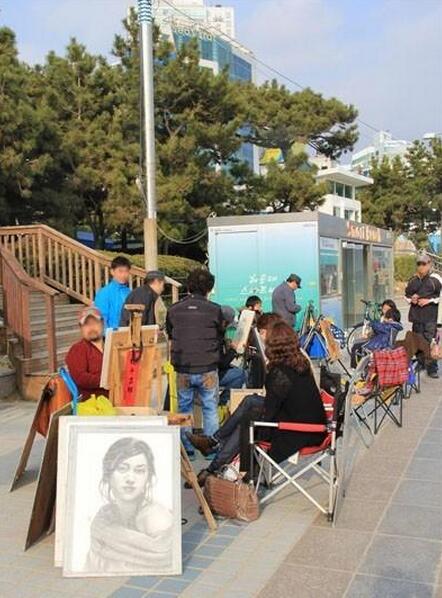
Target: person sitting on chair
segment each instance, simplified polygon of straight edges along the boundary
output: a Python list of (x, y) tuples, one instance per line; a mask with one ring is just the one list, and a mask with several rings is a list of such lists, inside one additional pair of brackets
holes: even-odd
[[(207, 476), (214, 473), (224, 465), (230, 463), (236, 455), (240, 452), (240, 472), (248, 472), (250, 464), (250, 455), (248, 439), (250, 421), (258, 420), (276, 422), (281, 421), (320, 424), (326, 424), (326, 417), (322, 401), (308, 360), (301, 350), (297, 334), (286, 322), (277, 322), (269, 331), (266, 344), (266, 354), (268, 363), (265, 387), (267, 396), (250, 395), (246, 397), (223, 426), (212, 436), (188, 434), (189, 441), (205, 456), (217, 450), (217, 455), (207, 469), (201, 471), (198, 476), (199, 485), (204, 485)], [(275, 431), (270, 438), (272, 443), (270, 455), (277, 462), (281, 462), (304, 447), (318, 445), (324, 440), (324, 433), (319, 433)]]
[[(221, 350), (221, 357), (218, 370), (219, 380), (219, 384), (223, 391), (220, 396), (219, 405), (226, 405), (230, 397), (230, 389), (241, 389), (245, 383), (246, 375), (244, 369), (241, 367), (231, 365), (233, 360), (238, 356), (236, 342), (225, 338)], [(221, 306), (224, 323), (226, 330), (233, 324), (235, 316), (235, 312), (233, 308), (229, 306)]]
[(400, 313), (398, 309), (390, 308), (384, 312), (380, 322), (374, 321), (370, 324), (374, 334), (369, 340), (362, 339), (354, 343), (351, 352), (351, 367), (354, 368), (357, 366), (358, 358), (362, 353), (377, 351), (393, 347), (396, 339), (397, 335), (403, 328), (400, 322)]

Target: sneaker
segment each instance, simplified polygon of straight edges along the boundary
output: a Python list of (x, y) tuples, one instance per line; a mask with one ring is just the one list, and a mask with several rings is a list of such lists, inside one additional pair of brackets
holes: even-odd
[(186, 435), (191, 444), (205, 456), (208, 456), (214, 452), (214, 447), (216, 446), (216, 442), (211, 438), (207, 436), (202, 435), (198, 435), (187, 432)]

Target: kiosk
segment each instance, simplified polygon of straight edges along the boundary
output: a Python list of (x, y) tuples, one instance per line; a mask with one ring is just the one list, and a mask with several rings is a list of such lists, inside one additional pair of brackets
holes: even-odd
[[(333, 319), (338, 326), (346, 328), (352, 326), (363, 318), (364, 307), (360, 299), (372, 300), (380, 302), (393, 295), (393, 233), (370, 225), (346, 220), (318, 212), (301, 212), (297, 213), (265, 214), (246, 216), (216, 217), (208, 219), (210, 268), (216, 278), (213, 300), (221, 304), (241, 308), (249, 295), (256, 294), (262, 298), (265, 311), (271, 310), (271, 297), (273, 289), (292, 273), (298, 274), (302, 279), (302, 288), (296, 292), (296, 301), (305, 308), (311, 299), (316, 308)], [(298, 326), (302, 320), (302, 314), (298, 314)]]

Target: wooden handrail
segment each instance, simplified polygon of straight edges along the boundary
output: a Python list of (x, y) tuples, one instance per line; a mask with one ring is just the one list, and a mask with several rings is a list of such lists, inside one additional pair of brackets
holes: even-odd
[(57, 370), (57, 349), (55, 325), (55, 303), (54, 299), (59, 293), (39, 280), (31, 277), (27, 274), (13, 254), (4, 247), (0, 247), (0, 269), (4, 303), (3, 307), (5, 324), (17, 336), (23, 347), (23, 357), (29, 360), (32, 356), (30, 309), (30, 293), (37, 292), (42, 294), (46, 312), (48, 349), (48, 371), (53, 372)]
[[(76, 250), (78, 253), (88, 257), (92, 257), (97, 261), (104, 266), (111, 266), (112, 258), (106, 256), (94, 249), (88, 247), (76, 240), (44, 224), (37, 224), (35, 225), (0, 227), (0, 239), (12, 235), (38, 234), (39, 230), (43, 232), (44, 236), (59, 240), (66, 246)], [(145, 278), (146, 270), (138, 266), (132, 265), (131, 270), (131, 274)], [(178, 281), (166, 276), (166, 283), (179, 288), (182, 286)]]
[[(23, 268), (33, 279), (37, 278), (42, 282), (65, 293), (71, 297), (85, 304), (92, 303), (96, 293), (110, 278), (110, 268), (112, 259), (93, 249), (89, 248), (77, 241), (43, 224), (36, 225), (0, 227), (0, 246), (4, 247), (14, 255)], [(132, 266), (130, 283), (130, 287), (139, 286), (143, 283), (146, 272), (143, 268)], [(181, 284), (170, 277), (166, 277), (166, 284), (171, 286), (173, 303), (178, 300), (178, 295)]]

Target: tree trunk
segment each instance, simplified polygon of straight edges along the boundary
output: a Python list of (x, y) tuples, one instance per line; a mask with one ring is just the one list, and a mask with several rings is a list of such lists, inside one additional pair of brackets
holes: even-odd
[(123, 252), (127, 252), (127, 230), (126, 228), (122, 228), (121, 233), (121, 251)]

